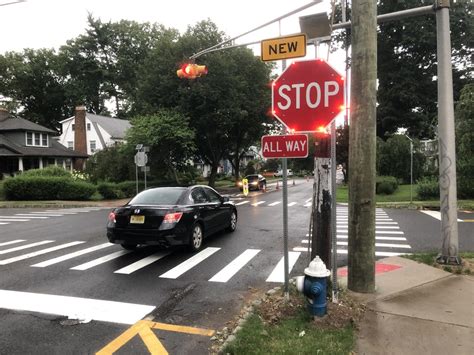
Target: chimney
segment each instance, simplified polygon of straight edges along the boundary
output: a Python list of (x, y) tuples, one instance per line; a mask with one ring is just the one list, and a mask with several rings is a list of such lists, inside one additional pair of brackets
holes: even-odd
[[(85, 120), (86, 116), (86, 110), (85, 106), (77, 106), (75, 109), (75, 116), (74, 123), (75, 127), (74, 136), (74, 150), (81, 153), (87, 155), (87, 149), (86, 128), (86, 124)], [(83, 171), (85, 159), (76, 159), (74, 166), (75, 170)]]
[(7, 109), (2, 107), (0, 107), (0, 122), (5, 120), (11, 117)]

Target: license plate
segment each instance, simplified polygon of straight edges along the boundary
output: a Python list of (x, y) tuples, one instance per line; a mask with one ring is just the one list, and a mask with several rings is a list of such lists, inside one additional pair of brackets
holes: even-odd
[(137, 224), (143, 224), (145, 221), (145, 216), (132, 215), (130, 219), (130, 223)]

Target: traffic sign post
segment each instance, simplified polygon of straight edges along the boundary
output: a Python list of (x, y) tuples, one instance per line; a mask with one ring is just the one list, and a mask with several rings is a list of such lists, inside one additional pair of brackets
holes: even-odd
[(344, 110), (344, 78), (326, 62), (320, 59), (294, 62), (272, 83), (272, 113), (291, 132), (315, 132), (327, 126), (337, 115)]

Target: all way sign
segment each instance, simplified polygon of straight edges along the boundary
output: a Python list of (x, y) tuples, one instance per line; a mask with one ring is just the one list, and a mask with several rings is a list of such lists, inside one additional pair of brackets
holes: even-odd
[(261, 146), (262, 148), (262, 154), (264, 158), (306, 158), (308, 155), (308, 136), (305, 134), (295, 134), (293, 135), (272, 135), (262, 136)]

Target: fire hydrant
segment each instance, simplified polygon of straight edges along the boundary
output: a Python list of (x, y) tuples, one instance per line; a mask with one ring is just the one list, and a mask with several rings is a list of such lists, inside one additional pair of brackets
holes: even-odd
[(296, 277), (296, 286), (298, 290), (303, 293), (306, 297), (308, 309), (313, 316), (323, 317), (327, 312), (327, 303), (326, 299), (327, 277), (331, 274), (322, 260), (317, 255), (310, 263), (308, 267), (304, 269), (305, 276), (300, 276)]

